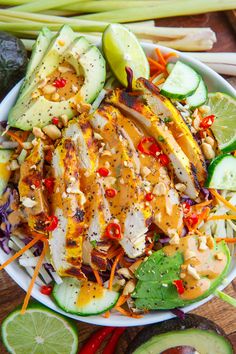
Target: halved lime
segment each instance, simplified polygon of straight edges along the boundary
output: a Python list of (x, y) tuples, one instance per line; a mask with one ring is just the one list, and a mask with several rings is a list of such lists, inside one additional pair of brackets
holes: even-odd
[(78, 340), (77, 329), (73, 322), (39, 304), (31, 304), (24, 315), (20, 315), (20, 308), (14, 311), (3, 321), (1, 330), (3, 342), (9, 352), (9, 353), (20, 354), (27, 354), (31, 353), (38, 354), (76, 354), (78, 349)]
[(214, 93), (210, 93), (209, 96), (208, 106), (209, 105), (211, 109), (211, 114), (215, 114), (216, 118), (214, 122), (211, 127), (211, 128), (218, 143), (220, 150), (224, 152), (230, 152), (236, 149), (236, 99), (224, 93), (218, 92)]
[(149, 64), (146, 56), (138, 40), (134, 34), (130, 30), (124, 26), (119, 24), (110, 24), (105, 30), (103, 34), (102, 41), (103, 51), (113, 73), (123, 86), (127, 87), (127, 78), (126, 74), (125, 67), (129, 67), (133, 70), (134, 80), (140, 77), (149, 78)]

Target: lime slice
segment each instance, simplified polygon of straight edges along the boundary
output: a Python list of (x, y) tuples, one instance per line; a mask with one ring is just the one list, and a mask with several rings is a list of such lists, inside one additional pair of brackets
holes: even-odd
[(54, 312), (38, 304), (31, 304), (24, 315), (20, 315), (20, 308), (14, 311), (3, 321), (1, 330), (2, 332), (2, 339), (4, 344), (9, 352), (9, 353), (20, 354), (26, 354), (30, 353), (39, 354), (45, 353), (46, 354), (73, 354), (77, 353), (78, 347), (78, 340), (77, 329), (73, 322)]
[(134, 80), (140, 77), (149, 78), (149, 64), (146, 56), (138, 40), (134, 34), (128, 29), (126, 27), (119, 24), (110, 24), (105, 30), (103, 34), (102, 41), (103, 51), (112, 71), (117, 78), (123, 86), (127, 87), (127, 78), (126, 74), (125, 67), (129, 67), (133, 70)]
[(211, 93), (208, 95), (209, 99), (208, 104), (211, 109), (211, 113), (215, 115), (216, 118), (211, 128), (218, 143), (220, 150), (224, 152), (230, 152), (236, 149), (236, 99), (226, 94), (219, 92)]

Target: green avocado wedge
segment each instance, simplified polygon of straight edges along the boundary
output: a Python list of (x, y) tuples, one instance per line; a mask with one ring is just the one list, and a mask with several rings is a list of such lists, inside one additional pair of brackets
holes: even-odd
[[(208, 247), (204, 250), (199, 250), (199, 237), (195, 235), (190, 235), (180, 239), (180, 244), (177, 246), (166, 246), (162, 249), (152, 254), (145, 262), (140, 265), (135, 274), (138, 280), (137, 284), (132, 296), (135, 300), (136, 308), (154, 310), (163, 309), (171, 309), (185, 306), (211, 295), (214, 291), (221, 283), (227, 273), (231, 259), (228, 247), (224, 241), (217, 243), (211, 239), (215, 245), (211, 248)], [(180, 274), (182, 274), (184, 290), (183, 294), (179, 294), (173, 281), (181, 280)], [(193, 267), (197, 274), (193, 275), (190, 273)]]

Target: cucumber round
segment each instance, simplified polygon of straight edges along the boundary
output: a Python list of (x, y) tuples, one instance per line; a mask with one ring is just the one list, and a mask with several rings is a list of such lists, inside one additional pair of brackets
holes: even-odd
[(224, 154), (217, 157), (213, 160), (209, 166), (208, 171), (208, 178), (206, 182), (206, 186), (210, 188), (219, 189), (225, 189), (233, 191), (236, 191), (236, 157), (229, 154)]
[[(114, 291), (103, 288), (96, 283), (91, 282), (87, 281), (80, 281), (74, 278), (64, 278), (63, 283), (55, 285), (53, 291), (53, 296), (56, 302), (64, 311), (82, 316), (87, 316), (101, 314), (114, 307), (119, 297), (119, 293)], [(84, 291), (83, 298), (85, 297), (86, 301), (84, 303), (80, 303), (81, 291)]]
[(187, 97), (186, 102), (192, 110), (202, 105), (207, 101), (208, 95), (208, 91), (206, 86), (202, 78), (200, 78), (200, 82), (196, 90), (192, 96)]
[(168, 77), (162, 87), (161, 92), (164, 96), (171, 98), (182, 99), (186, 98), (194, 93), (198, 86), (200, 81), (200, 77), (198, 73), (193, 69), (189, 66), (180, 61), (177, 61)]
[(173, 69), (175, 65), (175, 63), (171, 62), (169, 62), (166, 66), (166, 68), (169, 75)]

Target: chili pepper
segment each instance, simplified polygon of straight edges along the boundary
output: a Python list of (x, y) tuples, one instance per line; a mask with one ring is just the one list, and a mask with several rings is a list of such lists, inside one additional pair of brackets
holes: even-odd
[(121, 327), (116, 329), (115, 330), (112, 335), (105, 347), (102, 353), (103, 354), (111, 354), (115, 353), (116, 346), (119, 339), (125, 330), (125, 328)]
[(59, 124), (59, 118), (57, 117), (53, 117), (52, 120), (52, 124), (57, 125)]
[(105, 235), (105, 236), (109, 238), (114, 239), (116, 240), (121, 238), (121, 229), (119, 224), (113, 223), (109, 223), (106, 228)]
[(195, 214), (191, 214), (191, 215), (183, 219), (186, 221), (188, 227), (189, 225), (191, 228), (195, 226), (198, 222), (198, 218), (199, 219), (197, 215)]
[(155, 143), (153, 143), (150, 147), (149, 151), (150, 150), (151, 155), (156, 156), (157, 156), (157, 152), (158, 154), (161, 150), (159, 146)]
[(62, 88), (66, 85), (67, 81), (64, 79), (63, 78), (59, 78), (59, 79), (54, 80), (53, 85), (54, 86), (57, 88)]
[(54, 214), (53, 216), (49, 216), (48, 219), (49, 223), (45, 228), (46, 231), (51, 231), (55, 230), (58, 225), (58, 219)]
[(138, 150), (142, 153), (148, 155), (152, 155), (153, 153), (154, 152), (150, 151), (150, 147), (154, 144), (157, 145), (155, 139), (151, 137), (143, 137), (139, 143), (137, 147)]
[(79, 354), (96, 354), (98, 349), (99, 349), (103, 342), (109, 335), (111, 333), (116, 329), (113, 327), (103, 327), (97, 331), (90, 336), (88, 340), (79, 351)]
[(183, 281), (180, 279), (178, 280), (174, 280), (173, 283), (176, 287), (177, 291), (179, 295), (183, 294), (185, 290), (183, 285)]
[(51, 194), (53, 193), (54, 185), (54, 178), (52, 177), (48, 177), (50, 178), (45, 178), (44, 180), (44, 184), (48, 192)]
[(163, 166), (167, 166), (168, 165), (170, 161), (167, 155), (165, 154), (160, 154), (158, 157), (159, 160), (161, 165)]
[(153, 200), (154, 196), (152, 193), (147, 193), (145, 196), (145, 200), (148, 201), (149, 201)]
[(99, 176), (106, 177), (107, 177), (109, 173), (109, 170), (107, 168), (103, 167), (102, 167), (100, 168), (99, 168), (97, 172), (101, 175)]
[(48, 296), (51, 295), (53, 288), (51, 285), (43, 285), (42, 287), (41, 285), (40, 291), (41, 293)]
[(105, 193), (106, 197), (111, 198), (116, 197), (114, 196), (118, 193), (117, 192), (115, 189), (111, 188), (107, 189), (106, 189)]
[(191, 206), (188, 202), (185, 202), (181, 205), (183, 206), (183, 210), (184, 214), (188, 214), (190, 212)]
[(200, 124), (200, 128), (207, 129), (212, 125), (215, 119), (215, 115), (210, 115), (206, 117), (201, 120)]
[(41, 184), (41, 183), (40, 179), (35, 177), (35, 178), (32, 179), (32, 185), (36, 187), (34, 188), (39, 188)]

